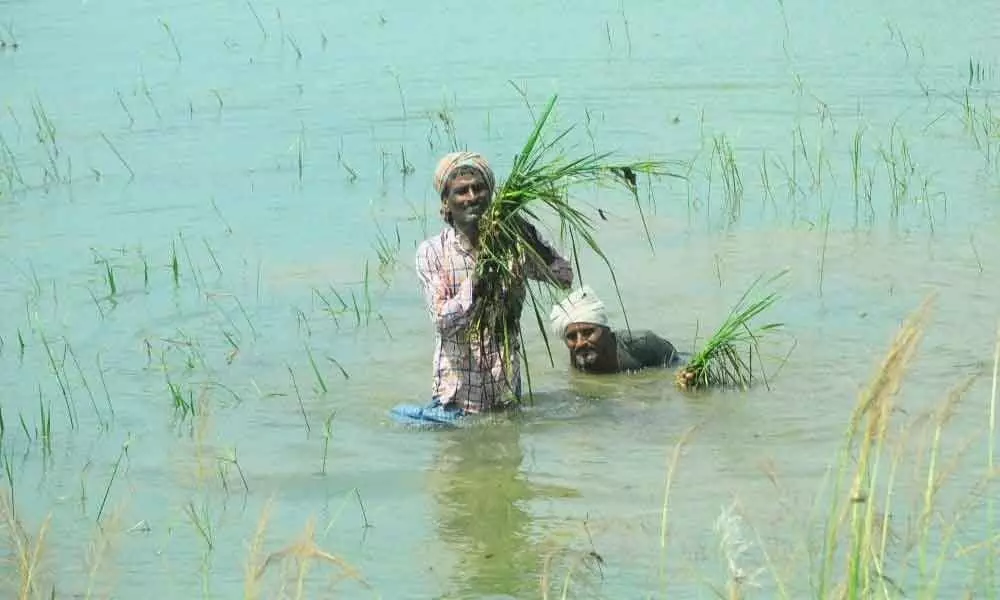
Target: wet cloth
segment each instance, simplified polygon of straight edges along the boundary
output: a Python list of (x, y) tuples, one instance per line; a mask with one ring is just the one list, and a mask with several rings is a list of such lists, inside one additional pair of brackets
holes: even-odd
[(396, 421), (402, 424), (426, 427), (445, 426), (458, 426), (467, 413), (454, 404), (447, 406), (442, 405), (440, 401), (435, 400), (426, 405), (402, 404), (391, 409), (390, 414)]
[[(468, 242), (451, 227), (445, 227), (441, 233), (420, 243), (416, 255), (416, 268), (420, 285), (435, 331), (431, 398), (438, 399), (443, 406), (454, 405), (469, 413), (483, 412), (502, 405), (508, 396), (521, 397), (520, 350), (518, 343), (513, 344), (512, 355), (506, 362), (495, 342), (481, 344), (470, 341), (468, 331), (473, 304), (474, 274), (476, 261)], [(567, 285), (572, 283), (573, 272), (570, 264), (549, 247), (555, 258), (544, 273), (530, 262), (523, 267), (526, 277), (537, 280), (552, 278)]]
[(631, 331), (615, 331), (619, 368), (624, 371), (633, 371), (648, 367), (657, 367), (670, 366), (678, 362), (678, 354), (672, 343), (648, 330), (635, 330)]

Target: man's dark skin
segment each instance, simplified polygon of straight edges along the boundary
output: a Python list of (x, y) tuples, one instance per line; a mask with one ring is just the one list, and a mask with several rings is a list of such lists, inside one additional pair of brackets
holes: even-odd
[[(480, 220), (491, 204), (490, 190), (482, 175), (476, 169), (464, 168), (456, 171), (446, 183), (442, 191), (442, 195), (448, 222), (468, 240), (472, 249), (478, 249)], [(549, 265), (554, 258), (550, 250), (540, 241), (536, 228), (525, 222), (524, 238), (530, 242), (543, 265)]]
[(571, 365), (576, 369), (592, 373), (613, 373), (619, 370), (617, 351), (617, 345), (614, 333), (609, 327), (587, 323), (572, 323), (567, 327), (564, 339), (570, 353)]
[(564, 340), (569, 350), (571, 366), (577, 370), (593, 374), (618, 373), (656, 366), (668, 366), (674, 363), (678, 357), (677, 351), (669, 341), (648, 331), (628, 332), (617, 333), (605, 325), (582, 322), (568, 324), (564, 336)]
[(461, 169), (447, 181), (442, 194), (449, 221), (457, 231), (467, 238), (473, 248), (478, 247), (479, 221), (488, 208), (491, 200), (489, 187), (479, 172), (474, 169)]

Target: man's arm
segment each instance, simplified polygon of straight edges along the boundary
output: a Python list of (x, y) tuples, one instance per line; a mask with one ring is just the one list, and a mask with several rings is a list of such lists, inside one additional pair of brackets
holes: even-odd
[(525, 238), (532, 244), (535, 255), (529, 256), (526, 267), (526, 276), (534, 280), (553, 283), (566, 290), (572, 286), (574, 275), (571, 264), (564, 258), (549, 244), (543, 240), (541, 236), (533, 225), (525, 223)]
[(450, 281), (455, 275), (446, 271), (439, 251), (428, 241), (424, 241), (418, 249), (416, 259), (416, 268), (422, 292), (433, 323), (443, 333), (449, 333), (468, 326), (471, 313), (474, 303), (474, 278), (471, 273), (460, 285), (456, 294), (452, 296)]

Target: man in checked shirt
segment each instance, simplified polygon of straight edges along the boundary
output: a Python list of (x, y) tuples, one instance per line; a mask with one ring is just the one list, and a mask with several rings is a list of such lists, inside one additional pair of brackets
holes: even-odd
[[(483, 413), (499, 407), (511, 396), (521, 397), (520, 349), (516, 347), (509, 363), (514, 368), (509, 372), (500, 353), (489, 344), (481, 346), (468, 340), (468, 330), (471, 311), (477, 299), (475, 275), (479, 222), (493, 198), (496, 186), (494, 174), (486, 159), (474, 152), (455, 152), (442, 157), (435, 171), (434, 186), (441, 200), (441, 213), (446, 225), (440, 233), (422, 242), (416, 252), (416, 267), (421, 287), (436, 333), (433, 361), (432, 403), (426, 406), (398, 406), (392, 412), (403, 420), (450, 423), (467, 414)], [(535, 250), (547, 265), (542, 273), (530, 263), (524, 265), (525, 278), (552, 282), (567, 290), (573, 284), (573, 271), (568, 261), (561, 256), (532, 227), (528, 234), (534, 238)], [(523, 284), (511, 294), (525, 294)]]

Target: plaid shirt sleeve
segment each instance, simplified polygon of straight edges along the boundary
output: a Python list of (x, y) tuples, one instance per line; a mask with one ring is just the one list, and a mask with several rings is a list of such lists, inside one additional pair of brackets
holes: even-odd
[(457, 293), (453, 292), (455, 280), (459, 274), (444, 266), (445, 258), (443, 249), (436, 244), (439, 238), (424, 241), (417, 251), (416, 269), (423, 293), (434, 324), (442, 332), (453, 332), (468, 325), (473, 302), (473, 280), (471, 276), (464, 277), (457, 289)]

